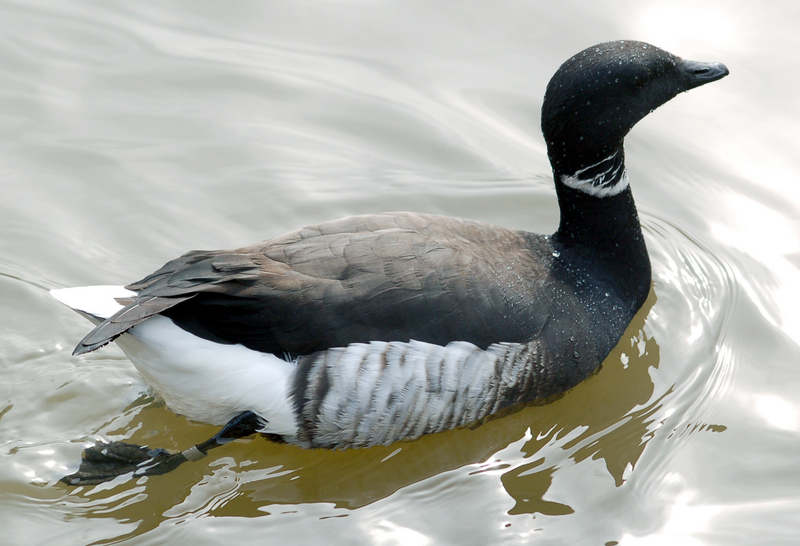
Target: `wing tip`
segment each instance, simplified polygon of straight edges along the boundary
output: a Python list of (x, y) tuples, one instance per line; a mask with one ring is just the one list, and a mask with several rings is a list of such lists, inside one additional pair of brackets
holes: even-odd
[(79, 356), (91, 352), (104, 346), (110, 343), (114, 338), (110, 338), (102, 341), (91, 343), (85, 343), (86, 338), (83, 339), (75, 348), (72, 353), (72, 356)]
[[(72, 352), (73, 356), (77, 356), (91, 352), (105, 346), (121, 334), (113, 331), (109, 337), (103, 327), (109, 324), (108, 319), (125, 307), (118, 300), (133, 297), (137, 294), (120, 286), (106, 285), (90, 286), (52, 289), (48, 291), (53, 298), (82, 315), (97, 326), (82, 339)], [(98, 332), (103, 332), (99, 336)]]

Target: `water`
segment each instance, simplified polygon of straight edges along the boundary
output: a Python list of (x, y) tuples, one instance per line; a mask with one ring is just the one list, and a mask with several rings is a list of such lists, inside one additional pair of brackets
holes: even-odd
[[(800, 258), (798, 137), (796, 3), (772, 3), (768, 11), (746, 2), (490, 2), (343, 1), (200, 3), (25, 1), (0, 1), (0, 302), (0, 525), (3, 544), (493, 544), (688, 545), (795, 544), (800, 534), (800, 366)], [(415, 210), (459, 216), (542, 232), (554, 231), (558, 213), (537, 117), (545, 85), (562, 60), (590, 44), (619, 37), (646, 40), (687, 58), (726, 62), (732, 76), (673, 100), (637, 126), (627, 141), (628, 168), (654, 264), (655, 292), (601, 372), (552, 405), (530, 408), (471, 430), (459, 430), (382, 448), (341, 452), (305, 451), (256, 439), (235, 443), (166, 476), (71, 489), (56, 480), (76, 468), (82, 449), (100, 437), (181, 449), (208, 437), (215, 429), (178, 417), (153, 398), (120, 351), (112, 347), (76, 359), (68, 355), (89, 324), (47, 296), (46, 288), (134, 281), (187, 249), (234, 247), (339, 216), (388, 210)]]

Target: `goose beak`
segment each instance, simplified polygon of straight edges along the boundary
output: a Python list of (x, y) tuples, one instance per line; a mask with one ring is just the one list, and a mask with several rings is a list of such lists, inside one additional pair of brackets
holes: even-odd
[(683, 75), (687, 90), (712, 82), (716, 81), (728, 75), (729, 71), (724, 64), (717, 62), (700, 62), (688, 60), (682, 60), (679, 65), (679, 70)]

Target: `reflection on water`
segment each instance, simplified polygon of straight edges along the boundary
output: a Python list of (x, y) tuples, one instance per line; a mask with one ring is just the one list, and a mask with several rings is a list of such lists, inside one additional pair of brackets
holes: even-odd
[[(214, 4), (26, 1), (0, 0), (0, 190), (0, 453), (0, 527), (8, 544), (322, 544), (708, 544), (793, 543), (799, 527), (800, 323), (800, 238), (795, 81), (797, 5), (785, 1), (765, 10), (743, 2), (535, 3), (513, 0), (476, 4), (323, 2)], [(234, 247), (339, 216), (387, 210), (416, 210), (465, 217), (543, 233), (558, 223), (550, 171), (537, 124), (542, 92), (551, 74), (566, 57), (594, 42), (623, 37), (643, 39), (690, 58), (724, 61), (732, 70), (727, 80), (677, 98), (636, 127), (627, 141), (629, 171), (653, 261), (654, 287), (649, 300), (601, 371), (551, 405), (527, 408), (479, 426), (385, 447), (339, 452), (307, 451), (258, 438), (235, 442), (167, 475), (71, 489), (56, 480), (76, 468), (82, 449), (97, 439), (129, 441), (178, 450), (210, 436), (216, 430), (175, 415), (150, 395), (128, 361), (113, 347), (78, 359), (68, 356), (87, 324), (48, 297), (46, 288), (134, 280), (188, 249)]]

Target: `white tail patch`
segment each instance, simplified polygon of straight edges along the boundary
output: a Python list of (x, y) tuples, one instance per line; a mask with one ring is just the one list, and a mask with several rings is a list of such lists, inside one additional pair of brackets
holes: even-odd
[(125, 306), (116, 301), (120, 298), (131, 298), (137, 294), (121, 286), (107, 285), (91, 286), (50, 290), (50, 294), (57, 300), (95, 322), (99, 319), (107, 319)]

